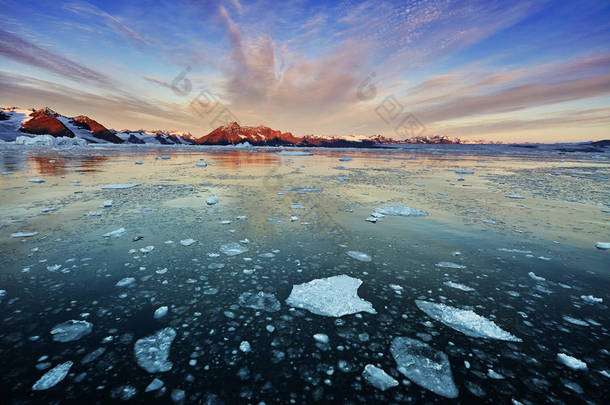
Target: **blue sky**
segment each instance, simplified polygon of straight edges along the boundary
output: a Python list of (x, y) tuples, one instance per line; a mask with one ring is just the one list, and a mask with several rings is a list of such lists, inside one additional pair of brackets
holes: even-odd
[[(185, 130), (202, 137), (224, 120), (234, 119), (245, 125), (266, 125), (298, 135), (382, 135), (400, 138), (403, 118), (413, 115), (421, 125), (418, 134), (455, 136), (467, 139), (545, 142), (610, 138), (610, 3), (606, 1), (449, 1), (266, 1), (224, 0), (212, 1), (0, 1), (0, 106), (40, 107), (47, 105), (66, 115), (85, 114), (112, 128)], [(359, 91), (367, 78), (371, 78), (365, 98)], [(194, 107), (193, 100), (204, 101), (205, 111)]]

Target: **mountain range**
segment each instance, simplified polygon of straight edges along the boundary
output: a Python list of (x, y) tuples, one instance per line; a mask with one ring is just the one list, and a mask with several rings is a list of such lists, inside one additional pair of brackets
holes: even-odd
[(123, 130), (119, 131), (109, 129), (93, 119), (83, 115), (68, 117), (59, 114), (47, 107), (37, 110), (26, 110), (12, 107), (0, 109), (0, 141), (14, 141), (18, 136), (31, 135), (49, 135), (56, 137), (82, 138), (89, 143), (142, 144), (150, 144), (217, 145), (228, 145), (249, 144), (255, 146), (291, 146), (314, 147), (373, 147), (385, 144), (441, 144), (486, 143), (482, 141), (474, 142), (464, 142), (459, 139), (442, 136), (420, 136), (402, 140), (397, 140), (379, 135), (367, 137), (345, 136), (347, 137), (309, 135), (298, 137), (289, 132), (283, 132), (264, 126), (242, 126), (235, 122), (222, 125), (208, 134), (198, 138), (189, 133), (170, 131)]

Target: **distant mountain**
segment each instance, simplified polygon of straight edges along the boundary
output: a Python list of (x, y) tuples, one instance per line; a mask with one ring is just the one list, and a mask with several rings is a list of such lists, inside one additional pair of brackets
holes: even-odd
[(468, 141), (437, 135), (429, 137), (419, 136), (403, 140), (398, 140), (378, 135), (366, 137), (356, 136), (325, 136), (309, 135), (298, 137), (289, 132), (283, 132), (264, 126), (241, 126), (236, 121), (219, 127), (208, 134), (199, 138), (195, 138), (192, 134), (161, 130), (147, 131), (142, 129), (117, 131), (107, 128), (95, 120), (86, 116), (66, 117), (47, 107), (37, 110), (24, 110), (13, 107), (0, 109), (0, 140), (13, 141), (20, 135), (42, 135), (47, 134), (57, 137), (81, 138), (90, 143), (183, 145), (228, 145), (249, 144), (255, 146), (337, 147), (375, 147), (393, 144), (450, 144), (473, 143), (489, 143), (482, 141)]

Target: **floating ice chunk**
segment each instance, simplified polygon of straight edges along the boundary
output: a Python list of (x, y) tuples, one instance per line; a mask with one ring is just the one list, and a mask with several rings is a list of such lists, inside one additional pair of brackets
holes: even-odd
[(106, 200), (102, 203), (102, 207), (105, 208), (112, 207), (114, 202), (112, 201), (114, 200)]
[(55, 271), (59, 270), (62, 266), (61, 264), (57, 264), (53, 265), (48, 265), (47, 268), (48, 271)]
[(45, 390), (53, 387), (63, 380), (65, 378), (73, 364), (73, 361), (67, 361), (56, 366), (48, 371), (32, 386), (32, 390)]
[(279, 311), (281, 307), (280, 303), (274, 295), (269, 293), (265, 293), (261, 291), (257, 293), (249, 292), (244, 293), (240, 295), (238, 301), (241, 306), (258, 310), (263, 310), (269, 312), (275, 312)]
[(400, 383), (389, 375), (383, 370), (371, 364), (367, 364), (364, 369), (362, 375), (365, 380), (370, 384), (379, 389), (383, 391), (396, 386)]
[(603, 299), (601, 298), (595, 297), (591, 295), (585, 296), (587, 295), (581, 295), (580, 298), (584, 301), (590, 303), (602, 303), (603, 301)]
[(101, 347), (87, 354), (81, 361), (82, 364), (87, 364), (95, 360), (105, 353), (106, 349), (107, 348)]
[(45, 181), (44, 179), (34, 178), (30, 179), (29, 178), (28, 182), (33, 183), (44, 183)]
[(315, 340), (320, 343), (324, 344), (328, 344), (329, 343), (329, 339), (328, 335), (322, 333), (318, 333), (313, 335), (314, 340)]
[(434, 265), (437, 267), (442, 268), (462, 269), (464, 269), (467, 267), (466, 266), (458, 264), (451, 262), (440, 262)]
[(243, 246), (238, 243), (234, 242), (226, 244), (225, 244), (220, 247), (220, 251), (226, 255), (229, 256), (235, 256), (243, 253), (249, 251), (248, 247)]
[(453, 282), (451, 281), (447, 281), (443, 283), (444, 285), (452, 288), (461, 290), (467, 292), (475, 291), (473, 290), (475, 289), (462, 284)]
[(84, 215), (89, 216), (101, 216), (102, 214), (102, 212), (96, 211), (90, 211), (86, 214)]
[(546, 281), (546, 279), (542, 277), (538, 276), (534, 273), (529, 271), (528, 276), (531, 278), (536, 281)]
[(299, 308), (306, 309), (315, 314), (334, 317), (339, 317), (360, 312), (367, 312), (373, 314), (377, 314), (371, 303), (358, 297), (357, 291), (362, 282), (360, 279), (350, 277), (346, 275), (339, 275), (331, 277), (313, 280), (307, 283), (298, 285), (294, 285), (290, 294), (286, 301), (288, 305)]
[(348, 162), (352, 160), (352, 158), (347, 157), (346, 157), (339, 158), (339, 161), (346, 162)]
[(451, 369), (448, 357), (445, 353), (435, 350), (427, 344), (421, 341), (414, 339), (402, 337), (397, 337), (392, 342), (390, 351), (397, 364), (398, 371), (404, 375), (416, 384), (439, 395), (449, 398), (458, 398), (459, 392), (453, 380)]
[(472, 337), (481, 338), (487, 338), (517, 342), (521, 342), (522, 340), (497, 326), (494, 322), (471, 311), (453, 307), (442, 304), (419, 300), (415, 300), (416, 304), (418, 308), (434, 319), (460, 332)]
[(284, 188), (284, 190), (289, 191), (296, 191), (300, 193), (311, 192), (322, 192), (322, 189), (313, 187), (294, 187), (290, 188)]
[(474, 174), (474, 171), (472, 170), (455, 170), (454, 172), (457, 174)]
[(588, 365), (584, 362), (576, 358), (563, 353), (558, 353), (557, 357), (558, 361), (570, 368), (576, 370), (586, 370)]
[(154, 315), (155, 319), (160, 319), (162, 318), (166, 315), (168, 310), (167, 306), (163, 306), (156, 309)]
[(38, 232), (17, 232), (10, 234), (11, 239), (12, 238), (21, 238), (30, 237), (38, 235)]
[(510, 195), (506, 195), (505, 197), (511, 199), (525, 199), (525, 197), (521, 195), (509, 194)]
[(530, 254), (534, 253), (533, 252), (529, 250), (512, 249), (506, 248), (498, 248), (498, 252), (499, 251), (510, 253)]
[(140, 184), (134, 183), (126, 183), (124, 184), (108, 184), (103, 186), (102, 189), (127, 189), (135, 187), (139, 185)]
[(164, 372), (169, 371), (174, 364), (168, 360), (171, 345), (176, 336), (176, 332), (173, 328), (169, 327), (160, 330), (149, 336), (136, 341), (134, 347), (135, 356), (138, 365), (150, 373)]
[(197, 242), (196, 240), (192, 239), (188, 238), (190, 239), (180, 240), (180, 244), (184, 246), (189, 246)]
[(136, 282), (136, 279), (132, 277), (125, 277), (116, 282), (115, 286), (120, 287), (127, 287), (131, 285)]
[(430, 215), (426, 211), (412, 208), (407, 206), (397, 205), (399, 206), (384, 206), (375, 208), (374, 212), (385, 215), (400, 216), (426, 216)]
[(366, 218), (365, 217), (365, 221), (371, 222), (372, 223), (376, 223), (378, 220), (378, 218), (371, 216)]
[(207, 167), (208, 165), (208, 164), (204, 162), (200, 162), (195, 165), (198, 167)]
[(607, 243), (603, 242), (596, 242), (595, 247), (598, 249), (602, 250), (606, 250), (610, 249), (610, 242)]
[(145, 392), (155, 391), (159, 389), (164, 386), (164, 382), (161, 380), (157, 378), (154, 378), (149, 385), (145, 388)]
[(310, 156), (314, 154), (310, 152), (300, 151), (279, 151), (281, 152), (276, 152), (277, 155), (284, 156)]
[(346, 254), (354, 259), (364, 262), (371, 262), (372, 260), (371, 256), (362, 252), (356, 251), (347, 251)]
[(214, 205), (218, 203), (219, 202), (219, 198), (215, 196), (211, 196), (213, 197), (208, 197), (206, 200), (206, 204), (209, 205)]
[(565, 321), (574, 325), (581, 326), (588, 326), (590, 325), (586, 322), (582, 320), (568, 316), (563, 316), (563, 318)]
[(152, 246), (147, 246), (139, 249), (140, 252), (145, 253), (149, 253), (153, 251), (154, 250), (154, 246), (150, 245)]
[(240, 350), (245, 353), (247, 353), (251, 351), (251, 346), (248, 341), (242, 341), (239, 346)]
[(298, 221), (299, 218), (296, 216), (291, 216), (290, 219), (291, 222), (294, 222)]
[(112, 231), (103, 235), (103, 237), (119, 237), (123, 235), (126, 231), (126, 229), (124, 228), (119, 228), (119, 229)]
[(70, 320), (63, 323), (56, 325), (52, 328), (50, 332), (53, 337), (53, 340), (59, 342), (68, 342), (77, 340), (90, 333), (91, 333), (93, 325), (87, 321), (77, 320)]
[(299, 209), (301, 210), (306, 208), (302, 205), (296, 204), (294, 204), (289, 207), (292, 209)]

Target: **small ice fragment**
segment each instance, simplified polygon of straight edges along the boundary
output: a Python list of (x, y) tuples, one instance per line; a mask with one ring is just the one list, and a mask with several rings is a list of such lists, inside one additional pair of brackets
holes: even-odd
[(149, 253), (153, 251), (154, 250), (154, 246), (150, 245), (152, 246), (147, 246), (143, 248), (140, 248), (139, 251), (143, 253)]
[(377, 314), (371, 303), (361, 298), (357, 295), (357, 291), (362, 282), (360, 279), (350, 277), (346, 275), (339, 275), (331, 277), (313, 280), (307, 283), (298, 285), (294, 285), (290, 294), (286, 301), (288, 305), (299, 308), (306, 309), (315, 314), (324, 316), (339, 317), (360, 312), (367, 312), (373, 314)]
[(134, 345), (134, 350), (137, 363), (141, 367), (150, 373), (165, 372), (169, 371), (174, 364), (168, 360), (171, 344), (176, 336), (176, 332), (173, 328), (169, 327), (160, 330), (151, 335), (136, 341)]
[(209, 205), (214, 205), (218, 203), (219, 202), (219, 198), (215, 196), (211, 196), (213, 197), (208, 197), (206, 200), (206, 204)]
[(367, 364), (364, 369), (362, 375), (365, 380), (370, 384), (379, 389), (383, 391), (396, 386), (400, 383), (389, 375), (383, 370), (371, 364)]
[(378, 218), (371, 216), (366, 218), (365, 217), (365, 221), (371, 222), (372, 223), (376, 223), (378, 220)]
[(67, 361), (56, 366), (48, 371), (32, 386), (32, 390), (45, 390), (53, 387), (63, 380), (65, 378), (73, 364), (73, 361)]
[(127, 189), (135, 187), (139, 185), (140, 184), (132, 183), (127, 183), (125, 184), (108, 184), (103, 186), (102, 189)]
[(251, 346), (248, 341), (242, 341), (239, 346), (240, 350), (245, 353), (247, 353), (251, 351)]
[(37, 233), (39, 232), (15, 232), (17, 233), (13, 233), (9, 236), (12, 238), (20, 238), (31, 237), (39, 234)]
[(291, 216), (290, 219), (291, 222), (295, 222), (298, 221), (298, 217), (296, 216)]
[(461, 290), (466, 292), (470, 292), (475, 290), (474, 289), (465, 285), (458, 283), (456, 283), (451, 281), (447, 281), (443, 283), (444, 285), (452, 288)]
[(243, 246), (238, 243), (234, 242), (226, 244), (225, 244), (220, 247), (220, 251), (226, 255), (229, 256), (235, 256), (243, 253), (248, 251), (249, 249), (247, 247)]
[(168, 312), (168, 306), (162, 306), (160, 307), (154, 311), (154, 318), (156, 319), (160, 319), (164, 317)]
[(131, 277), (127, 277), (118, 281), (115, 285), (115, 286), (120, 287), (126, 287), (132, 285), (134, 282), (135, 284), (135, 278)]
[(314, 334), (313, 337), (316, 341), (323, 344), (327, 344), (329, 343), (329, 339), (328, 335), (320, 333), (316, 333), (318, 334)]
[(45, 181), (44, 179), (36, 178), (31, 178), (33, 179), (29, 179), (28, 182), (33, 183), (44, 183)]
[(59, 270), (62, 266), (61, 264), (57, 264), (53, 265), (48, 265), (47, 268), (48, 271), (55, 271)]
[(465, 267), (467, 266), (457, 264), (452, 262), (440, 262), (435, 265), (435, 266), (441, 268), (463, 269), (467, 268)]
[(95, 360), (105, 353), (106, 349), (107, 348), (101, 347), (87, 354), (81, 361), (82, 364), (87, 364)]
[(570, 368), (576, 370), (586, 370), (588, 365), (584, 362), (576, 358), (563, 353), (558, 353), (557, 357), (558, 361)]
[(141, 165), (144, 163), (141, 161), (137, 161), (133, 163), (137, 165)]
[(195, 164), (197, 165), (195, 166), (200, 167), (207, 167), (208, 164), (204, 162), (200, 162)]
[(545, 281), (546, 279), (542, 277), (538, 276), (534, 273), (533, 272), (529, 272), (528, 274), (530, 278), (531, 278), (536, 281)]
[(113, 200), (106, 200), (102, 203), (102, 207), (105, 208), (112, 207), (113, 205)]
[(474, 171), (472, 170), (455, 170), (454, 172), (457, 174), (474, 174)]
[(189, 239), (180, 240), (180, 244), (184, 246), (189, 246), (197, 242), (196, 240), (192, 239), (189, 238)]
[(269, 312), (276, 312), (280, 310), (281, 304), (273, 294), (267, 293), (261, 291), (257, 293), (251, 292), (246, 292), (240, 295), (238, 301), (241, 306), (258, 310), (263, 310)]
[(364, 262), (371, 262), (372, 259), (371, 256), (362, 252), (356, 251), (347, 251), (346, 254), (354, 259)]
[(606, 250), (610, 249), (610, 242), (596, 242), (595, 247), (598, 249), (602, 250)]
[(375, 208), (374, 212), (385, 215), (400, 216), (426, 216), (430, 215), (426, 211), (412, 208), (407, 206), (397, 205), (399, 206), (384, 206)]
[(86, 214), (84, 215), (89, 216), (101, 216), (102, 214), (101, 212), (97, 211), (90, 211)]
[(472, 337), (479, 338), (488, 338), (502, 340), (506, 341), (521, 342), (522, 340), (497, 326), (494, 322), (469, 310), (460, 309), (442, 304), (419, 300), (415, 300), (417, 307), (432, 318), (460, 332)]
[(581, 295), (580, 298), (584, 301), (590, 303), (602, 303), (603, 301), (603, 299), (601, 298), (595, 297), (591, 295)]
[(525, 199), (525, 197), (521, 195), (509, 194), (510, 195), (506, 195), (505, 197), (511, 199)]
[(53, 337), (54, 342), (55, 341), (64, 343), (77, 340), (90, 333), (91, 333), (93, 325), (87, 321), (77, 320), (70, 320), (63, 323), (55, 325), (50, 332)]
[(398, 371), (404, 375), (416, 384), (439, 395), (449, 398), (458, 398), (459, 392), (453, 380), (451, 369), (448, 357), (445, 353), (435, 350), (427, 344), (421, 341), (414, 339), (402, 337), (397, 337), (392, 342), (390, 351), (397, 364)]
[(154, 378), (149, 385), (145, 388), (145, 392), (155, 391), (159, 389), (164, 386), (164, 382), (161, 380), (157, 378)]
[(126, 229), (124, 228), (119, 228), (119, 229), (112, 231), (103, 235), (103, 237), (119, 237), (123, 235), (126, 231)]

